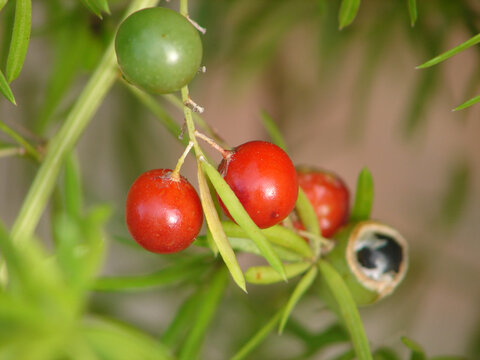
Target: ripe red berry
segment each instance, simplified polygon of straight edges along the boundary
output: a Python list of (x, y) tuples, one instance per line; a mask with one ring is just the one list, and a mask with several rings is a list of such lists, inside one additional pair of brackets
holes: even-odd
[[(339, 228), (347, 222), (349, 211), (349, 192), (344, 182), (336, 175), (330, 172), (307, 168), (298, 168), (297, 172), (299, 184), (312, 204), (318, 219), (320, 228), (323, 236), (328, 237), (332, 236)], [(302, 223), (298, 223), (294, 226), (298, 228), (303, 228)]]
[[(298, 194), (298, 184), (296, 172), (291, 160), (283, 150), (274, 144), (262, 141), (252, 141), (241, 145), (228, 152), (228, 154), (219, 165), (218, 170), (232, 189), (256, 225), (261, 228), (268, 228), (278, 223), (288, 216), (295, 206)], [(220, 201), (222, 207), (227, 216), (231, 217), (224, 204)]]
[(181, 251), (190, 245), (201, 229), (203, 218), (201, 203), (195, 190), (185, 178), (172, 176), (172, 170), (166, 169), (155, 169), (144, 173), (138, 177), (129, 190), (126, 205), (126, 220), (127, 226), (134, 240), (147, 250), (157, 253), (171, 253)]

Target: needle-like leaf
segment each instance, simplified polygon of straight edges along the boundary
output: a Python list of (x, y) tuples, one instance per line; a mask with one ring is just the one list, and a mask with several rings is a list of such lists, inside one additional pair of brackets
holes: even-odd
[(418, 16), (417, 11), (417, 7), (416, 0), (408, 0), (408, 5), (410, 20), (410, 21), (412, 28), (415, 24)]
[(256, 225), (245, 210), (235, 194), (216, 169), (204, 159), (200, 159), (202, 168), (210, 179), (214, 187), (233, 218), (255, 243), (265, 258), (279, 274), (285, 278), (286, 277), (282, 262), (272, 248), (270, 244), (259, 228)]
[(341, 6), (339, 14), (339, 28), (342, 29), (347, 26), (351, 24), (355, 18), (357, 14), (360, 3), (360, 0), (343, 0), (341, 4)]
[(199, 160), (197, 160), (197, 174), (202, 205), (209, 230), (214, 242), (232, 277), (239, 287), (246, 292), (246, 288), (245, 279), (242, 271), (225, 233), (215, 208), (208, 186), (207, 181), (204, 174)]
[(15, 8), (15, 16), (11, 42), (7, 60), (6, 71), (6, 78), (9, 83), (17, 78), (23, 66), (28, 48), (30, 38), (32, 10), (31, 7), (31, 0), (17, 0)]
[(422, 69), (430, 67), (444, 61), (449, 58), (470, 47), (480, 43), (480, 34), (478, 34), (461, 44), (437, 56), (422, 64), (416, 67), (418, 69)]
[(2, 71), (0, 69), (0, 91), (12, 104), (16, 105), (16, 101), (15, 99), (12, 91)]
[(350, 221), (361, 221), (370, 219), (371, 210), (373, 205), (374, 191), (373, 179), (372, 175), (367, 167), (364, 167), (358, 175), (356, 191), (355, 200), (350, 217)]
[[(250, 268), (246, 271), (245, 275), (247, 282), (255, 284), (270, 284), (282, 281), (285, 279), (270, 266), (255, 266)], [(289, 279), (299, 275), (306, 271), (312, 264), (309, 262), (298, 262), (300, 263), (285, 264), (284, 266), (286, 274), (287, 279)]]
[(283, 333), (284, 328), (289, 318), (289, 317), (295, 306), (304, 294), (306, 293), (313, 283), (316, 277), (318, 272), (317, 268), (314, 265), (302, 278), (295, 288), (288, 301), (281, 319), (279, 327), (279, 334)]
[(372, 356), (370, 352), (370, 348), (356, 304), (347, 286), (338, 272), (327, 262), (323, 260), (319, 260), (318, 266), (323, 279), (338, 306), (339, 310), (350, 336), (358, 359), (361, 360), (372, 360)]

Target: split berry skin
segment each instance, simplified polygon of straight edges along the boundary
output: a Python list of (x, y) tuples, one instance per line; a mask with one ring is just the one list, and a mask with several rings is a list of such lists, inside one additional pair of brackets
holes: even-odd
[(179, 90), (190, 82), (196, 75), (201, 64), (203, 48), (201, 40), (197, 30), (184, 16), (168, 8), (156, 7), (141, 10), (130, 15), (119, 27), (115, 40), (115, 49), (119, 66), (124, 76), (129, 82), (146, 91), (158, 94), (170, 93)]
[[(298, 181), (294, 166), (288, 155), (280, 148), (272, 143), (261, 141), (252, 141), (241, 145), (228, 152), (218, 167), (219, 171), (234, 192), (253, 221), (260, 228), (268, 228), (280, 222), (287, 217), (294, 207), (298, 196)], [(231, 218), (231, 216), (221, 200), (219, 201), (226, 215)]]
[(138, 177), (129, 190), (126, 203), (126, 224), (131, 235), (136, 242), (148, 251), (164, 254), (178, 252), (188, 247), (198, 234), (202, 226), (203, 218), (201, 203), (196, 191), (189, 182), (178, 174), (173, 175), (172, 170), (166, 169), (155, 169), (144, 173)]
[[(297, 172), (299, 184), (302, 189), (311, 203), (317, 216), (322, 235), (328, 238), (335, 234), (336, 231), (347, 222), (349, 213), (349, 192), (344, 182), (336, 175), (330, 172), (315, 169), (305, 168), (298, 168)], [(302, 228), (303, 224), (295, 222), (295, 227)]]

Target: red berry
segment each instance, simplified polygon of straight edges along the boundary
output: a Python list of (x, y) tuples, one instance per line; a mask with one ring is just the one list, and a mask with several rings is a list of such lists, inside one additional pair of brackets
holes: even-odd
[(131, 235), (136, 242), (147, 250), (157, 253), (171, 253), (181, 251), (190, 245), (201, 229), (203, 218), (201, 203), (195, 190), (187, 180), (180, 176), (172, 178), (172, 170), (166, 169), (156, 169), (144, 173), (138, 177), (129, 190), (126, 205), (126, 223)]
[[(295, 206), (298, 194), (298, 184), (296, 172), (291, 160), (283, 150), (274, 144), (262, 141), (253, 141), (241, 145), (235, 148), (223, 159), (218, 168), (219, 171), (237, 196), (249, 215), (259, 228), (268, 228), (278, 223), (288, 216)], [(231, 217), (224, 204), (220, 201), (222, 207), (227, 216)]]
[(349, 192), (344, 182), (336, 175), (332, 173), (320, 170), (305, 168), (298, 168), (297, 172), (299, 184), (312, 204), (318, 219), (320, 228), (323, 236), (328, 237), (332, 236), (341, 226), (345, 224), (348, 219), (349, 209)]

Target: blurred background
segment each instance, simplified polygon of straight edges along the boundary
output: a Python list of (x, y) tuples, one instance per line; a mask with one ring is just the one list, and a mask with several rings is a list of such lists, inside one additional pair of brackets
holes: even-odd
[[(267, 110), (283, 131), (293, 162), (331, 170), (343, 177), (354, 195), (357, 173), (366, 165), (373, 174), (375, 183), (374, 217), (395, 227), (409, 240), (411, 261), (408, 277), (393, 296), (360, 311), (373, 347), (386, 345), (401, 350), (400, 336), (407, 335), (422, 344), (429, 355), (458, 354), (480, 359), (480, 144), (480, 104), (456, 113), (450, 110), (480, 92), (479, 46), (425, 71), (414, 67), (479, 33), (480, 9), (478, 2), (463, 0), (437, 0), (418, 3), (418, 22), (411, 28), (405, 0), (363, 2), (352, 26), (338, 30), (339, 1), (330, 0), (190, 1), (191, 17), (208, 30), (203, 37), (205, 74), (199, 74), (190, 86), (191, 97), (206, 109), (203, 118), (232, 146), (254, 139), (268, 139), (260, 121), (260, 110)], [(123, 220), (126, 194), (131, 183), (142, 172), (152, 168), (173, 167), (183, 148), (120, 82), (111, 91), (77, 146), (87, 206), (100, 203), (110, 204), (114, 212), (108, 226), (109, 246), (103, 274), (136, 274), (151, 271), (175, 259), (134, 250)], [(32, 38), (23, 73), (13, 85), (18, 107), (11, 106), (4, 98), (0, 100), (0, 119), (39, 145), (55, 132), (81, 90), (113, 32), (126, 3), (122, 1), (109, 1), (112, 14), (99, 21), (78, 2), (61, 0), (34, 1)], [(206, 359), (222, 359), (243, 343), (287, 298), (294, 284), (263, 287), (250, 285), (248, 297), (230, 285), (205, 344)], [(132, 294), (93, 294), (90, 310), (110, 314), (156, 334), (166, 327), (182, 300), (192, 291), (186, 286)], [(26, 159), (2, 158), (0, 162), (0, 218), (11, 227), (38, 166)], [(330, 324), (333, 318), (314, 294), (304, 299), (293, 315), (294, 321), (314, 332)], [(252, 359), (291, 359), (303, 345), (287, 333), (284, 337), (272, 336)], [(12, 7), (10, 3), (0, 14), (0, 54), (3, 67), (8, 41)], [(37, 232), (49, 247), (50, 223), (47, 211)], [(195, 165), (191, 158), (184, 167), (184, 175), (195, 184)], [(182, 124), (182, 113), (164, 103), (172, 117)], [(248, 255), (240, 255), (242, 268), (255, 261)], [(310, 357), (324, 359), (324, 352)], [(177, 7), (176, 0), (165, 6)]]

